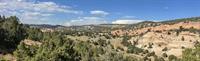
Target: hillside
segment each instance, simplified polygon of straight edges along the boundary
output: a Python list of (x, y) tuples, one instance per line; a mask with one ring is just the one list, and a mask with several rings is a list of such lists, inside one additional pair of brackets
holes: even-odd
[[(158, 22), (157, 25), (158, 23), (160, 24), (156, 26), (146, 26), (150, 24), (152, 23), (147, 24), (143, 23), (144, 24), (142, 25), (147, 27), (140, 27), (136, 29), (133, 29), (131, 28), (127, 30), (122, 29), (114, 30), (111, 33), (116, 36), (120, 36), (122, 37), (125, 35), (127, 35), (131, 37), (128, 41), (130, 43), (140, 48), (149, 50), (150, 51), (154, 51), (157, 56), (161, 56), (164, 54), (170, 55), (174, 55), (177, 57), (182, 58), (183, 54), (182, 52), (186, 49), (193, 49), (200, 41), (200, 26), (199, 17), (192, 17), (194, 18), (189, 18), (173, 20), (169, 21)], [(152, 47), (149, 47), (150, 46)]]
[(131, 35), (136, 35), (144, 33), (148, 31), (164, 31), (178, 29), (181, 27), (188, 29), (190, 28), (199, 29), (200, 27), (199, 28), (200, 24), (200, 17), (191, 17), (193, 18), (189, 18), (179, 19), (171, 20), (159, 22), (154, 22), (146, 21), (130, 25), (129, 25), (126, 27), (124, 27), (128, 29), (120, 29), (112, 31), (113, 34), (119, 35), (123, 35), (127, 33), (129, 33)]
[(0, 60), (21, 61), (199, 61), (200, 55), (198, 54), (200, 50), (200, 23), (198, 17), (193, 18), (181, 19), (171, 21), (157, 22), (146, 21), (134, 24), (107, 24), (95, 25), (73, 26), (68, 27), (59, 25), (45, 25), (23, 24), (19, 23), (19, 19), (14, 16), (3, 18), (0, 15), (0, 40)]

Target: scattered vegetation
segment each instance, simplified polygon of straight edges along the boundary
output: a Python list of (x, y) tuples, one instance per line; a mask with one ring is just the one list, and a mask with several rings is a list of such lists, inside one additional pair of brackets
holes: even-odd
[[(93, 25), (95, 26), (87, 27), (89, 26), (84, 26), (84, 28), (74, 26), (71, 30), (60, 30), (52, 32), (42, 32), (40, 28), (35, 27), (31, 27), (20, 23), (18, 18), (15, 16), (8, 17), (2, 16), (0, 16), (0, 57), (0, 61), (6, 60), (5, 58), (1, 57), (1, 55), (7, 54), (11, 54), (18, 61), (144, 61), (152, 61), (150, 60), (157, 61), (163, 61), (167, 60), (172, 61), (200, 61), (200, 45), (198, 41), (194, 42), (195, 44), (195, 48), (193, 49), (186, 48), (184, 47), (183, 55), (181, 59), (178, 57), (164, 53), (160, 56), (157, 56), (155, 52), (148, 49), (152, 49), (157, 44), (150, 43), (146, 45), (147, 49), (143, 49), (136, 46), (139, 42), (134, 41), (132, 45), (129, 41), (134, 36), (130, 36), (127, 34), (123, 35), (122, 37), (118, 36), (114, 36), (109, 32), (114, 28), (110, 27), (105, 27), (108, 26), (104, 24), (97, 26)], [(137, 24), (125, 25), (123, 25), (126, 30), (126, 27), (130, 27), (136, 29), (148, 27), (153, 26), (157, 26), (162, 24), (162, 22), (158, 23), (159, 22), (153, 22), (145, 21), (147, 22), (142, 22)], [(185, 31), (189, 31), (195, 33), (200, 33), (198, 29), (194, 29), (194, 26), (189, 29), (184, 29), (181, 25), (178, 29), (168, 31), (167, 35), (169, 35), (173, 34), (169, 31), (176, 31), (177, 35), (178, 36), (180, 32)], [(42, 45), (29, 45), (22, 41), (26, 40), (26, 39), (39, 42)], [(122, 45), (115, 46), (115, 45), (110, 42), (121, 39), (123, 41), (120, 41)], [(166, 52), (167, 51), (169, 50), (166, 46), (162, 51)], [(193, 18), (195, 19), (190, 19), (192, 20), (199, 21), (199, 18)], [(183, 37), (181, 39), (182, 41), (186, 41), (188, 40)], [(182, 19), (184, 20), (178, 20), (174, 22), (189, 20), (187, 19)], [(86, 39), (86, 40), (79, 39), (79, 37), (82, 37)], [(151, 32), (151, 29), (148, 29), (148, 32)], [(173, 23), (171, 22), (165, 22), (168, 23)], [(156, 32), (160, 32), (162, 31), (158, 31)], [(158, 46), (162, 47), (161, 45)], [(119, 27), (122, 28), (124, 27)]]
[(181, 57), (183, 57), (182, 61), (199, 61), (200, 59), (200, 44), (199, 44), (197, 45), (196, 45), (195, 49), (185, 49), (185, 51), (183, 51), (183, 56)]

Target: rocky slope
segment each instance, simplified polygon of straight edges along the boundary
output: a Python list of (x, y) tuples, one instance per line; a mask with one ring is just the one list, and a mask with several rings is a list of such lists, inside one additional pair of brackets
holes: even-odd
[(119, 36), (123, 36), (126, 35), (131, 36), (131, 40), (130, 38), (129, 41), (132, 45), (135, 45), (140, 48), (145, 49), (152, 52), (154, 51), (157, 56), (162, 56), (165, 52), (168, 55), (174, 55), (180, 58), (182, 57), (182, 51), (187, 48), (194, 48), (195, 45), (200, 42), (200, 32), (199, 34), (200, 26), (200, 22), (186, 21), (182, 22), (180, 22), (172, 24), (164, 24), (156, 26), (147, 27), (138, 29), (133, 29), (125, 30), (121, 29), (112, 31), (111, 34)]
[(159, 32), (172, 30), (176, 29), (180, 29), (180, 27), (188, 29), (192, 28), (196, 29), (200, 29), (200, 22), (178, 22), (180, 23), (172, 24), (165, 24), (158, 26), (153, 27), (149, 27), (138, 29), (123, 30), (121, 29), (112, 31), (111, 33), (114, 35), (120, 35), (121, 36), (127, 33), (129, 35), (139, 35), (144, 33), (148, 31), (154, 31)]

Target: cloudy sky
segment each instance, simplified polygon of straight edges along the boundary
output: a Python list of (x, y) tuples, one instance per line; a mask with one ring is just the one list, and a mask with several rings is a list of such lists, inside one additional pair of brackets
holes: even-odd
[(110, 23), (115, 24), (130, 24), (139, 22), (144, 21), (158, 21), (174, 19), (178, 18), (193, 17), (200, 16), (200, 0), (0, 0), (0, 15), (10, 16), (14, 15), (18, 17), (22, 23), (31, 24), (44, 24), (63, 25), (68, 26), (75, 25), (79, 25), (98, 24)]

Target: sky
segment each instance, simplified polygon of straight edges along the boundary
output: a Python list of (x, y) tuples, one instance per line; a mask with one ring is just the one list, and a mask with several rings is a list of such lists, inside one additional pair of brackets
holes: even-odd
[(200, 0), (0, 0), (0, 15), (11, 16), (16, 16), (19, 18), (21, 23), (30, 24), (43, 24), (62, 25), (66, 26), (79, 25), (100, 24), (129, 24), (136, 23), (144, 21), (161, 21), (175, 19), (182, 18), (195, 17), (200, 16)]

